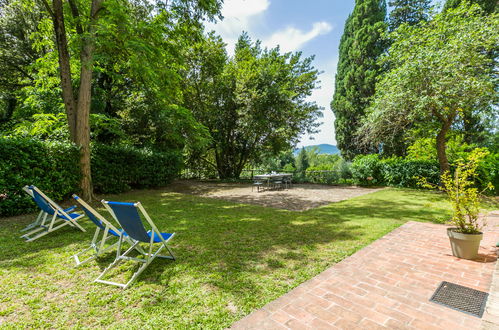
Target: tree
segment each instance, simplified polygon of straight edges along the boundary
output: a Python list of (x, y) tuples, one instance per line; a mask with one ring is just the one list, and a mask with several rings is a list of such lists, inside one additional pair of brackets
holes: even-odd
[(366, 143), (382, 142), (394, 133), (414, 125), (422, 133), (433, 135), (436, 142), (437, 155), (442, 174), (450, 169), (446, 149), (447, 136), (453, 125), (457, 125), (464, 115), (477, 108), (495, 111), (491, 104), (496, 101), (496, 87), (494, 83), (498, 73), (492, 70), (491, 59), (488, 52), (496, 46), (499, 39), (499, 20), (497, 14), (484, 17), (478, 6), (463, 5), (455, 9), (438, 14), (430, 21), (414, 27), (403, 25), (392, 34), (393, 42), (387, 55), (380, 61), (392, 68), (382, 78), (376, 87), (377, 91), (367, 118), (358, 133)]
[(300, 150), (300, 151), (297, 157), (296, 162), (296, 168), (298, 173), (300, 173), (303, 177), (305, 174), (305, 172), (309, 166), (309, 162), (307, 152), (304, 147)]
[(225, 50), (225, 45), (220, 37), (210, 34), (207, 38), (193, 47), (186, 56), (188, 60), (184, 91), (184, 107), (192, 110), (196, 119), (208, 129), (211, 140), (208, 155), (205, 151), (204, 158), (209, 165), (216, 169), (221, 178), (237, 178), (248, 162), (257, 163), (262, 154), (276, 155), (281, 151), (288, 149), (297, 142), (300, 135), (305, 132), (314, 132), (317, 125), (315, 121), (320, 115), (320, 106), (306, 100), (316, 86), (319, 72), (312, 66), (313, 57), (302, 59), (300, 53), (280, 53), (279, 48), (269, 49), (261, 49), (259, 41), (253, 43), (246, 33), (238, 39), (234, 56), (229, 58)]
[[(91, 199), (92, 195), (92, 190), (90, 164), (90, 134), (89, 121), (92, 93), (92, 80), (97, 49), (102, 41), (113, 44), (113, 39), (101, 37), (111, 35), (119, 39), (120, 28), (127, 29), (122, 25), (134, 11), (129, 9), (136, 5), (134, 2), (126, 3), (114, 0), (93, 0), (89, 3), (76, 0), (68, 0), (65, 8), (63, 0), (52, 0), (52, 5), (46, 0), (40, 0), (44, 5), (46, 12), (52, 23), (56, 48), (57, 50), (62, 97), (67, 117), (71, 140), (80, 147), (80, 165), (82, 176), (80, 187), (84, 198)], [(182, 11), (185, 17), (200, 19), (204, 16), (212, 17), (220, 11), (220, 0), (196, 1), (177, 0), (165, 5), (159, 5), (156, 11), (160, 13), (167, 11)], [(136, 38), (135, 51), (149, 47), (147, 37)], [(74, 74), (75, 68), (79, 71), (79, 75)], [(69, 23), (71, 28), (66, 28)]]
[(35, 78), (33, 72), (33, 67), (28, 67), (42, 56), (42, 52), (35, 49), (33, 40), (31, 36), (38, 31), (38, 24), (42, 16), (39, 6), (34, 6), (31, 11), (23, 10), (19, 1), (14, 1), (0, 0), (0, 108), (0, 122), (10, 120), (18, 103), (18, 93), (22, 88), (33, 85)]
[[(490, 137), (491, 132), (494, 132), (498, 121), (494, 118), (484, 118), (483, 113), (487, 113), (486, 109), (475, 109), (475, 111), (471, 111), (464, 114), (461, 130), (463, 131), (465, 140), (468, 144), (475, 143), (483, 145), (487, 144), (487, 141)], [(499, 8), (497, 5), (497, 0), (447, 0), (442, 11), (445, 11), (456, 8), (464, 2), (468, 2), (472, 4), (478, 4), (483, 9), (484, 15), (487, 15), (496, 12)], [(490, 55), (493, 60), (497, 55), (499, 44), (493, 52)]]
[[(491, 13), (495, 12), (498, 8), (497, 4), (498, 4), (497, 0), (464, 0), (473, 4), (475, 3), (479, 5), (484, 11), (486, 13)], [(445, 11), (456, 8), (463, 3), (463, 0), (446, 0), (443, 10), (444, 11)]]
[(385, 19), (386, 15), (386, 5), (384, 0), (357, 0), (352, 14), (347, 18), (343, 34), (340, 41), (339, 56), (335, 85), (335, 90), (331, 106), (335, 116), (335, 131), (337, 144), (343, 156), (347, 159), (351, 159), (357, 154), (367, 151), (371, 148), (366, 148), (358, 143), (355, 138), (355, 132), (358, 128), (375, 90), (375, 82), (380, 70), (377, 60), (385, 49), (381, 36), (386, 29)]
[(427, 20), (429, 8), (430, 8), (431, 0), (389, 0), (388, 3), (390, 7), (393, 7), (389, 15), (389, 27), (391, 31), (392, 31), (399, 27), (401, 24), (406, 23), (410, 25), (414, 25), (422, 21)]

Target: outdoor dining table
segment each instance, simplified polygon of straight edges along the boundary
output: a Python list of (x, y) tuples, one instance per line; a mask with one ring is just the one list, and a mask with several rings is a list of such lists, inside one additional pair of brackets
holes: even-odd
[(284, 179), (285, 178), (292, 178), (293, 174), (291, 173), (267, 173), (269, 174), (254, 175), (253, 178), (255, 180), (259, 180), (266, 181), (267, 185), (267, 187), (270, 187), (270, 183), (271, 183), (273, 179), (280, 178)]

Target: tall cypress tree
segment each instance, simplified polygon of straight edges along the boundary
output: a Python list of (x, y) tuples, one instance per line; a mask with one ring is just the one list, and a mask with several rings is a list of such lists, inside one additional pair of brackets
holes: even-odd
[(386, 29), (386, 5), (385, 0), (357, 0), (354, 9), (346, 21), (343, 35), (340, 41), (339, 56), (333, 99), (331, 103), (331, 107), (335, 115), (335, 129), (337, 144), (344, 158), (350, 159), (357, 155), (368, 151), (356, 141), (355, 134), (358, 127), (372, 96), (374, 95), (376, 78), (380, 71), (376, 61), (385, 48), (381, 35)]
[(399, 27), (402, 23), (407, 23), (411, 25), (414, 25), (423, 20), (427, 20), (428, 16), (428, 12), (431, 4), (431, 0), (392, 0), (387, 2), (392, 9), (389, 15), (389, 26), (391, 31), (392, 31)]

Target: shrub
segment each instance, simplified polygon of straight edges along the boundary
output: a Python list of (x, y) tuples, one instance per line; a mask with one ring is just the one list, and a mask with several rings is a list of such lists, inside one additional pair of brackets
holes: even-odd
[[(31, 138), (13, 137), (0, 137), (0, 216), (7, 216), (30, 212), (36, 210), (36, 206), (22, 190), (22, 186), (34, 184), (56, 201), (62, 200), (69, 197), (73, 193), (77, 193), (80, 179), (78, 148), (73, 144), (66, 142), (49, 142)], [(164, 152), (155, 152), (127, 146), (111, 146), (99, 144), (94, 144), (92, 148), (92, 172), (94, 188), (99, 193), (119, 193), (134, 188), (142, 188), (163, 186), (169, 183), (177, 176), (182, 164), (182, 155), (178, 151)]]
[(418, 186), (418, 182), (417, 177), (421, 176), (427, 178), (429, 182), (436, 184), (439, 182), (440, 171), (438, 162), (430, 160), (415, 160), (399, 158), (394, 157), (382, 160), (381, 163), (381, 170), (384, 184), (390, 186), (417, 188)]
[(99, 144), (95, 144), (92, 149), (92, 171), (94, 188), (97, 192), (104, 193), (117, 193), (126, 191), (132, 188), (146, 188), (163, 186), (171, 182), (178, 174), (182, 166), (182, 157), (181, 153), (177, 151), (163, 152), (154, 152), (150, 150), (140, 149), (130, 146), (115, 146)]
[(62, 200), (75, 191), (79, 181), (78, 150), (75, 145), (65, 142), (43, 142), (37, 139), (0, 137), (0, 216), (7, 216), (34, 211), (36, 207), (27, 194), (21, 190), (23, 186), (34, 184), (48, 194), (55, 200)]
[(339, 181), (339, 177), (338, 172), (331, 170), (317, 170), (313, 168), (310, 168), (306, 170), (305, 174), (304, 181), (313, 183), (330, 184), (338, 183)]
[(493, 190), (487, 191), (495, 195), (499, 195), (499, 153), (490, 153), (481, 161), (478, 168), (478, 172), (477, 183), (483, 190), (490, 182), (493, 186)]
[[(478, 176), (478, 167), (489, 153), (487, 149), (477, 148), (469, 154), (467, 158), (458, 160), (453, 174), (446, 172), (441, 176), (442, 186), (437, 186), (428, 183), (424, 177), (419, 180), (420, 185), (427, 188), (438, 188), (446, 193), (452, 205), (453, 211), (453, 215), (450, 222), (457, 227), (457, 231), (466, 234), (477, 234), (481, 232), (481, 228), (483, 224), (479, 222), (480, 206), (480, 195), (481, 193), (477, 187), (476, 180)], [(493, 188), (491, 183), (488, 183), (484, 189), (485, 190)]]
[(384, 184), (381, 161), (378, 154), (372, 154), (368, 155), (357, 155), (352, 163), (351, 168), (352, 176), (355, 182), (363, 185), (374, 184), (380, 185)]

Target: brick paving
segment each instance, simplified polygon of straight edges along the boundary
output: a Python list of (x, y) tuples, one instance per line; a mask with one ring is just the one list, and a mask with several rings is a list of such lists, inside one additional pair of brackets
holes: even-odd
[[(484, 230), (484, 238), (481, 243), (479, 258), (473, 261), (456, 258), (452, 256), (448, 239), (446, 235), (446, 226), (426, 223), (409, 222), (280, 297), (232, 325), (231, 329), (447, 329), (479, 329), (483, 320), (428, 301), (442, 280), (489, 292), (496, 263), (496, 243), (499, 239), (499, 213), (495, 212), (488, 215), (488, 225)], [(496, 320), (493, 314), (486, 312), (483, 321), (487, 329), (499, 329), (499, 313)], [(499, 301), (495, 304), (492, 298), (486, 311), (499, 312)], [(495, 278), (499, 282), (499, 273)]]

